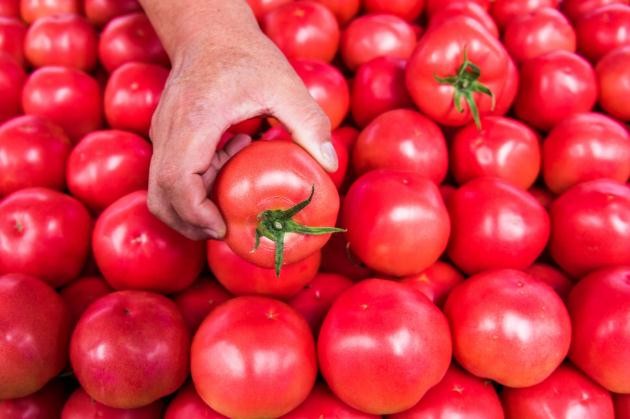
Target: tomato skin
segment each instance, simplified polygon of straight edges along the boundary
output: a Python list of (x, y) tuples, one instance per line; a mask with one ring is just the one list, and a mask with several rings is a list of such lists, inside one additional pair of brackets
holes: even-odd
[(355, 174), (360, 175), (371, 170), (388, 169), (413, 172), (438, 184), (444, 180), (448, 169), (448, 155), (446, 141), (440, 127), (428, 118), (416, 111), (405, 109), (397, 109), (381, 114), (365, 127), (360, 134), (354, 147), (352, 160)]
[(169, 59), (152, 25), (144, 13), (137, 12), (114, 18), (106, 25), (101, 34), (98, 46), (98, 56), (105, 69), (110, 73), (122, 65), (129, 62), (138, 62), (158, 64), (169, 67)]
[(341, 55), (344, 63), (351, 70), (356, 70), (360, 65), (380, 56), (386, 56), (404, 59), (408, 59), (412, 53), (416, 44), (416, 35), (412, 26), (404, 20), (396, 16), (387, 14), (363, 15), (353, 20), (342, 32), (340, 45)]
[(589, 13), (583, 15), (577, 20), (575, 25), (577, 37), (578, 50), (594, 64), (607, 53), (618, 47), (630, 44), (630, 6), (621, 4), (611, 4), (596, 9)]
[(470, 374), (453, 364), (452, 364), (441, 381), (429, 390), (417, 404), (410, 409), (388, 417), (392, 419), (421, 419), (458, 418), (467, 418), (504, 419), (501, 403), (491, 382), (481, 379)]
[(0, 97), (2, 97), (0, 104), (0, 124), (5, 121), (17, 115), (21, 112), (21, 95), (24, 82), (26, 78), (26, 74), (22, 68), (12, 57), (5, 53), (0, 52)]
[(552, 288), (522, 271), (510, 269), (488, 270), (470, 277), (455, 288), (448, 297), (444, 309), (450, 325), (453, 338), (453, 348), (455, 359), (468, 371), (477, 376), (491, 379), (503, 385), (517, 388), (535, 385), (547, 378), (561, 363), (567, 354), (571, 340), (571, 321), (563, 302)]
[(563, 13), (572, 21), (575, 22), (582, 16), (587, 14), (603, 6), (611, 4), (628, 4), (628, 0), (563, 0), (561, 4)]
[(201, 277), (190, 286), (171, 297), (178, 307), (186, 323), (191, 334), (194, 334), (205, 317), (215, 308), (222, 303), (232, 298), (232, 295), (215, 280), (207, 277)]
[(61, 127), (68, 135), (74, 144), (84, 135), (99, 128), (102, 123), (102, 97), (101, 90), (96, 80), (87, 74), (79, 70), (67, 67), (53, 66), (47, 66), (35, 70), (26, 81), (22, 94), (22, 103), (25, 113), (47, 118)]
[(608, 114), (623, 121), (630, 121), (630, 109), (626, 104), (625, 99), (630, 92), (630, 46), (625, 46), (613, 50), (600, 59), (596, 67), (596, 72), (599, 94), (599, 104)]
[(270, 11), (280, 6), (295, 1), (293, 0), (246, 0), (252, 10), (256, 18), (260, 21), (265, 14)]
[(630, 369), (630, 361), (627, 350), (630, 340), (630, 332), (627, 327), (630, 316), (630, 268), (626, 265), (596, 271), (581, 279), (573, 289), (569, 297), (568, 308), (572, 318), (573, 336), (569, 358), (591, 378), (610, 391), (620, 393), (630, 393), (630, 385), (627, 379)]
[(545, 7), (556, 8), (560, 5), (560, 0), (495, 0), (491, 2), (490, 12), (498, 26), (502, 28), (509, 24), (513, 18)]
[(623, 418), (630, 417), (630, 395), (624, 394), (618, 394), (614, 395), (614, 399), (615, 411), (617, 415), (617, 418)]
[(66, 13), (81, 15), (82, 10), (82, 5), (80, 0), (20, 0), (20, 8), (22, 19), (29, 24), (40, 18), (52, 15)]
[(526, 60), (522, 64), (520, 72), (520, 85), (514, 109), (518, 118), (536, 128), (547, 131), (564, 119), (573, 114), (590, 111), (597, 99), (597, 88), (594, 70), (587, 61), (576, 54), (567, 51), (557, 50)]
[(318, 2), (305, 0), (298, 2), (290, 2), (271, 10), (262, 17), (261, 27), (265, 33), (279, 48), (288, 59), (301, 59), (320, 60), (328, 63), (334, 58), (339, 44), (340, 32), (335, 15), (326, 7)]
[(481, 130), (471, 123), (463, 127), (456, 132), (450, 143), (450, 163), (451, 171), (457, 183), (461, 185), (473, 179), (484, 176), (495, 176), (524, 189), (531, 187), (538, 177), (541, 165), (541, 154), (540, 137), (535, 131), (519, 121), (511, 118), (499, 116), (488, 116), (481, 118)]
[(16, 60), (17, 63), (24, 66), (25, 62), (24, 55), (24, 43), (27, 31), (27, 27), (23, 22), (18, 19), (9, 17), (4, 17), (0, 16), (0, 51), (6, 53)]
[[(322, 249), (322, 259), (320, 269), (323, 272), (336, 273), (347, 277), (355, 281), (369, 277), (371, 273), (370, 269), (362, 263), (357, 258), (350, 249), (345, 235), (341, 234), (334, 234)], [(343, 227), (343, 223), (339, 221), (338, 225)]]
[(361, 412), (347, 405), (340, 400), (323, 384), (317, 383), (305, 401), (296, 408), (287, 414), (281, 417), (281, 419), (298, 419), (321, 418), (369, 419), (375, 419), (381, 417)]
[(137, 0), (84, 0), (85, 15), (89, 21), (98, 27), (103, 27), (110, 21), (116, 17), (143, 10)]
[(204, 243), (190, 240), (168, 227), (149, 212), (146, 202), (147, 191), (141, 190), (129, 194), (116, 201), (100, 214), (95, 225), (92, 241), (93, 253), (97, 264), (108, 284), (115, 289), (128, 289), (145, 290), (163, 293), (171, 293), (183, 290), (192, 284), (200, 272), (204, 262)]
[(570, 275), (578, 277), (600, 268), (630, 264), (630, 230), (628, 226), (630, 222), (630, 188), (613, 180), (601, 179), (575, 185), (555, 200), (550, 209), (551, 225), (552, 224), (549, 248), (552, 257), (559, 266)]
[(499, 38), (499, 31), (496, 24), (485, 8), (477, 2), (456, 0), (457, 1), (445, 2), (447, 4), (442, 8), (435, 12), (430, 18), (427, 30), (428, 31), (447, 20), (457, 16), (464, 15), (477, 20), (494, 38)]
[(249, 296), (235, 298), (223, 304), (212, 312), (203, 322), (193, 340), (191, 352), (192, 379), (202, 399), (216, 411), (229, 417), (277, 417), (289, 412), (305, 400), (314, 384), (317, 372), (315, 346), (309, 327), (304, 320), (286, 304), (264, 297)]
[(73, 281), (60, 290), (60, 295), (64, 300), (69, 310), (71, 317), (73, 326), (76, 325), (82, 314), (89, 306), (92, 303), (101, 297), (108, 294), (114, 290), (101, 278), (93, 276), (94, 277), (82, 277)]
[(145, 406), (133, 409), (119, 409), (106, 406), (92, 399), (82, 388), (75, 390), (66, 403), (63, 408), (61, 419), (107, 418), (108, 419), (160, 419), (163, 408), (163, 401), (157, 401)]
[(435, 0), (426, 0), (426, 6), (425, 8), (428, 16), (431, 18), (438, 12), (447, 7), (450, 7), (451, 4), (458, 3), (468, 2), (469, 1), (479, 5), (486, 11), (490, 8), (491, 0)]
[(68, 187), (72, 194), (95, 212), (100, 212), (120, 198), (134, 191), (147, 188), (150, 162), (152, 151), (152, 145), (138, 135), (128, 132), (117, 130), (104, 130), (93, 132), (83, 137), (70, 153), (67, 166), (67, 177)]
[(324, 5), (335, 15), (340, 25), (344, 25), (351, 21), (352, 18), (358, 13), (361, 6), (361, 0), (315, 0), (315, 1)]
[(554, 289), (561, 298), (566, 302), (569, 294), (574, 284), (570, 278), (564, 273), (558, 269), (548, 264), (542, 263), (535, 263), (524, 270), (527, 273), (545, 283)]
[(449, 200), (448, 205), (452, 228), (447, 254), (456, 266), (466, 273), (472, 274), (491, 269), (501, 269), (506, 268), (523, 269), (533, 263), (543, 250), (549, 237), (550, 226), (549, 217), (544, 208), (527, 192), (499, 178), (483, 177), (472, 180), (455, 191)]
[(419, 17), (424, 7), (425, 0), (364, 0), (364, 6), (366, 14), (382, 13), (395, 15), (407, 21), (413, 21)]
[(20, 18), (19, 0), (0, 0), (0, 17), (13, 17)]
[(408, 276), (401, 279), (401, 283), (408, 285), (423, 293), (428, 299), (439, 307), (442, 307), (450, 291), (458, 284), (464, 280), (464, 276), (456, 269), (451, 265), (442, 261), (438, 261), (417, 275)]
[(193, 384), (189, 383), (181, 388), (169, 404), (168, 407), (164, 413), (164, 419), (190, 419), (194, 418), (213, 419), (227, 419), (226, 417), (216, 412), (201, 399), (197, 393)]
[(438, 383), (445, 374), (451, 359), (451, 341), (447, 323), (443, 314), (420, 293), (405, 285), (384, 279), (369, 279), (360, 282), (339, 296), (324, 319), (318, 339), (318, 350), (320, 370), (333, 393), (347, 404), (366, 413), (377, 414), (391, 414), (405, 410), (416, 404), (430, 387)]
[(54, 287), (64, 285), (79, 275), (87, 257), (92, 226), (92, 221), (87, 211), (80, 202), (69, 196), (50, 189), (35, 187), (20, 190), (4, 198), (0, 204), (0, 274), (13, 272), (31, 275), (38, 277)]
[(19, 398), (4, 400), (0, 401), (0, 417), (4, 419), (10, 419), (14, 418), (25, 419), (42, 419), (59, 418), (62, 409), (67, 396), (66, 385), (61, 379), (53, 379), (46, 384), (42, 389), (32, 394)]
[(343, 224), (347, 229), (346, 236), (351, 250), (370, 268), (387, 275), (404, 276), (418, 273), (435, 263), (446, 247), (450, 231), (449, 217), (437, 186), (431, 181), (415, 173), (382, 169), (368, 172), (356, 180), (351, 186), (344, 200), (343, 211)]

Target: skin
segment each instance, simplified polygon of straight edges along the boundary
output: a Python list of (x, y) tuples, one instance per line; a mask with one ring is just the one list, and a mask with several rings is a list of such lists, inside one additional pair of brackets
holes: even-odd
[(172, 69), (159, 105), (153, 117), (151, 136), (155, 148), (150, 171), (148, 202), (149, 209), (162, 220), (183, 234), (194, 239), (220, 238), (225, 235), (226, 227), (217, 207), (207, 196), (221, 165), (250, 142), (247, 136), (237, 136), (222, 150), (216, 153), (216, 146), (223, 132), (233, 124), (261, 114), (274, 116), (288, 128), (296, 142), (302, 146), (327, 170), (334, 171), (337, 167), (337, 159), (330, 138), (330, 121), (317, 105), (280, 51), (261, 31), (252, 12), (245, 1), (207, 0), (193, 8), (183, 8), (176, 2), (140, 1), (172, 62)]

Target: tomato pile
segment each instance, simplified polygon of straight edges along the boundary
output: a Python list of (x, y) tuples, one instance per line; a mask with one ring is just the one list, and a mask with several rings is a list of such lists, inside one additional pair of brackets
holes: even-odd
[(273, 118), (263, 115), (231, 127), (222, 140), (244, 133), (256, 140), (225, 164), (211, 192), (227, 223), (226, 240), (192, 241), (153, 217), (147, 206), (151, 119), (169, 74), (169, 60), (155, 32), (136, 0), (0, 0), (0, 418), (304, 418), (630, 418), (630, 105), (630, 6), (626, 0), (248, 0), (265, 34), (280, 48), (329, 118), (340, 168), (327, 174)]

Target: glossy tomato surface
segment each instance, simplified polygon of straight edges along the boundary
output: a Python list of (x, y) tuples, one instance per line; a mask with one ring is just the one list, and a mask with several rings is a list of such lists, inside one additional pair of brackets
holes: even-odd
[(0, 52), (0, 95), (3, 99), (0, 103), (0, 123), (1, 123), (19, 114), (22, 108), (21, 101), (22, 88), (26, 79), (26, 73), (14, 58), (3, 52)]
[(613, 50), (607, 54), (597, 63), (596, 70), (597, 79), (599, 94), (599, 104), (610, 115), (623, 121), (630, 121), (630, 110), (623, 98), (630, 93), (630, 46), (625, 46)]

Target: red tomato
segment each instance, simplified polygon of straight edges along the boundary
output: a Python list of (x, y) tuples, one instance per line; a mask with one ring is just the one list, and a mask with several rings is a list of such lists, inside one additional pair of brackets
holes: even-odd
[(354, 70), (362, 64), (381, 56), (393, 57), (407, 60), (412, 53), (416, 44), (416, 35), (412, 26), (404, 20), (394, 15), (382, 14), (360, 16), (353, 20), (344, 30), (341, 37), (341, 55), (345, 64), (350, 70)]
[(463, 418), (504, 419), (501, 403), (494, 388), (490, 382), (474, 376), (452, 364), (441, 381), (427, 392), (425, 396), (412, 408), (401, 413), (389, 416), (390, 419)]
[(109, 407), (92, 399), (82, 388), (78, 388), (70, 397), (63, 408), (61, 419), (75, 419), (96, 418), (119, 419), (162, 419), (163, 401), (157, 401), (142, 407), (131, 409), (120, 409)]
[(438, 261), (420, 273), (402, 278), (401, 282), (410, 286), (421, 292), (431, 301), (439, 307), (442, 307), (450, 291), (458, 284), (464, 280), (464, 276), (456, 269), (451, 265), (442, 261)]
[(374, 169), (389, 169), (413, 172), (438, 184), (444, 180), (448, 167), (448, 153), (445, 139), (439, 126), (430, 119), (415, 111), (404, 109), (397, 109), (382, 114), (374, 119), (360, 134), (354, 147), (352, 160), (355, 173), (360, 175)]
[(255, 16), (260, 21), (264, 15), (268, 12), (282, 5), (293, 2), (295, 0), (246, 0)]
[(454, 3), (469, 2), (473, 2), (481, 6), (484, 10), (488, 10), (490, 6), (491, 0), (426, 0), (426, 7), (425, 7), (427, 14), (430, 18), (436, 14), (439, 11), (449, 6)]
[(161, 66), (154, 64), (130, 62), (118, 67), (111, 75), (107, 82), (104, 98), (104, 109), (107, 120), (112, 128), (133, 131), (148, 137), (152, 115), (158, 103), (169, 73), (167, 69)]
[(420, 15), (424, 7), (425, 0), (363, 0), (366, 14), (377, 13), (392, 14), (411, 22), (417, 19)]
[(544, 249), (549, 237), (550, 226), (548, 214), (536, 199), (523, 190), (501, 179), (492, 177), (481, 177), (473, 180), (458, 189), (449, 199), (448, 206), (452, 227), (452, 232), (447, 252), (452, 261), (466, 273), (473, 274), (486, 270), (508, 268), (523, 269), (532, 264)]
[(352, 82), (351, 111), (353, 119), (360, 127), (364, 127), (376, 117), (384, 112), (399, 108), (404, 108), (413, 106), (405, 85), (405, 74), (406, 60), (393, 57), (377, 57), (359, 66)]
[(506, 417), (537, 419), (579, 417), (605, 419), (615, 419), (612, 399), (610, 393), (569, 364), (559, 366), (549, 377), (542, 382), (532, 387), (516, 389), (504, 388), (502, 394)]
[(219, 284), (216, 280), (205, 277), (201, 277), (190, 286), (172, 297), (181, 312), (190, 332), (194, 333), (207, 315), (218, 306), (233, 296)]
[(625, 46), (613, 50), (604, 56), (598, 63), (596, 67), (596, 72), (599, 94), (599, 105), (610, 115), (623, 121), (630, 121), (630, 107), (627, 106), (625, 99), (630, 93), (630, 46)]
[(25, 64), (24, 55), (24, 42), (27, 31), (26, 25), (18, 19), (9, 17), (4, 17), (0, 16), (0, 51), (8, 54), (16, 60), (19, 64), (23, 65)]
[(571, 188), (553, 202), (550, 211), (552, 229), (549, 246), (552, 257), (565, 272), (576, 277), (601, 268), (620, 265), (630, 265), (630, 187), (611, 180), (602, 179), (579, 184)]
[(110, 73), (122, 65), (129, 62), (138, 62), (158, 64), (169, 67), (169, 59), (152, 25), (144, 13), (137, 12), (113, 18), (102, 31), (98, 46), (99, 59), (105, 68)]
[(448, 297), (444, 310), (450, 324), (455, 358), (467, 371), (479, 377), (489, 378), (503, 385), (517, 388), (535, 385), (547, 378), (560, 364), (568, 353), (571, 337), (571, 321), (563, 302), (553, 289), (530, 275), (518, 270), (504, 269), (488, 271), (472, 276), (455, 288)]
[[(630, 360), (627, 349), (630, 344), (630, 331), (627, 326), (630, 315), (630, 268), (628, 266), (603, 269), (592, 273), (581, 280), (573, 289), (569, 297), (568, 308), (572, 318), (573, 336), (569, 357), (577, 366), (594, 380), (610, 391), (620, 393), (630, 393), (630, 383), (627, 378), (630, 373)], [(629, 247), (626, 242), (626, 255)]]
[(164, 419), (193, 419), (197, 418), (210, 419), (227, 419), (226, 417), (216, 412), (203, 401), (196, 392), (194, 385), (190, 383), (181, 388), (169, 404), (164, 414)]
[(550, 265), (542, 263), (536, 263), (523, 270), (528, 274), (552, 287), (563, 300), (566, 301), (574, 283), (562, 272), (558, 269)]
[(336, 17), (340, 25), (344, 25), (348, 23), (359, 11), (361, 4), (361, 0), (314, 0), (326, 6)]
[(40, 390), (27, 396), (19, 398), (0, 401), (0, 418), (7, 419), (42, 419), (59, 418), (65, 401), (67, 397), (65, 385), (63, 381), (57, 379), (53, 379)]
[(515, 61), (519, 62), (556, 50), (564, 50), (575, 53), (576, 47), (576, 34), (568, 19), (557, 9), (550, 7), (543, 7), (526, 14), (514, 17), (506, 27), (503, 36), (503, 42), (507, 50)]
[(281, 5), (265, 14), (262, 19), (261, 25), (264, 32), (280, 49), (289, 59), (301, 59), (318, 60), (329, 62), (335, 57), (339, 43), (340, 33), (338, 24), (335, 15), (326, 7), (318, 2), (305, 0), (297, 2), (291, 2)]
[(191, 352), (191, 362), (192, 378), (201, 398), (215, 410), (229, 417), (277, 417), (289, 412), (305, 400), (314, 384), (317, 372), (315, 346), (308, 325), (297, 313), (286, 304), (268, 298), (251, 296), (234, 298), (218, 307), (204, 320), (193, 340)]
[[(350, 278), (354, 281), (369, 277), (371, 272), (351, 251), (345, 235), (335, 234), (331, 238), (322, 249), (322, 258), (320, 268), (321, 271), (339, 274)], [(342, 226), (342, 222), (337, 224)]]
[(74, 14), (57, 14), (40, 18), (33, 22), (26, 35), (24, 46), (25, 56), (34, 67), (40, 67), (52, 65), (66, 66), (85, 71), (93, 69), (97, 62), (97, 55), (98, 35), (94, 27), (84, 17)]
[(586, 181), (604, 178), (625, 182), (630, 178), (630, 137), (625, 127), (614, 120), (602, 114), (594, 113), (586, 113), (569, 116), (553, 128), (543, 143), (543, 173), (546, 185), (552, 192), (561, 193), (576, 184)]
[(338, 140), (338, 144), (344, 144), (347, 150), (351, 150), (355, 143), (359, 135), (359, 131), (355, 128), (351, 126), (341, 126), (334, 130), (333, 130), (331, 134), (333, 141)]
[(559, 6), (560, 0), (493, 0), (491, 3), (490, 12), (498, 26), (503, 28), (510, 23), (513, 18), (538, 10), (545, 7), (557, 8)]
[(450, 231), (449, 217), (437, 186), (431, 181), (415, 173), (389, 170), (384, 169), (367, 172), (352, 184), (344, 200), (343, 213), (343, 223), (347, 229), (346, 234), (350, 248), (367, 266), (386, 275), (403, 276), (419, 273), (434, 263), (446, 248)]
[(22, 19), (28, 23), (32, 23), (37, 19), (47, 16), (64, 13), (81, 14), (82, 5), (80, 0), (20, 0), (20, 8)]
[(581, 16), (576, 22), (575, 27), (577, 38), (578, 49), (583, 55), (594, 63), (611, 51), (617, 47), (630, 44), (630, 6), (622, 4), (613, 4), (601, 7)]
[(115, 289), (139, 289), (165, 293), (171, 293), (183, 290), (192, 284), (202, 269), (204, 258), (204, 243), (190, 240), (168, 227), (150, 213), (146, 203), (146, 190), (134, 192), (121, 198), (106, 209), (99, 217), (95, 225), (92, 243), (95, 260), (106, 281)]
[(528, 189), (528, 192), (548, 211), (553, 201), (557, 197), (545, 187), (539, 187), (535, 186)]
[(617, 394), (619, 395), (614, 395), (614, 399), (615, 411), (618, 419), (629, 418), (630, 416), (630, 395), (626, 394)]
[[(282, 263), (289, 264), (299, 261), (320, 249), (329, 238), (330, 229), (296, 232), (303, 228), (295, 225), (321, 227), (334, 225), (339, 207), (339, 199), (337, 191), (329, 176), (304, 150), (294, 143), (282, 141), (262, 141), (251, 144), (228, 161), (220, 173), (213, 188), (217, 203), (225, 219), (227, 226), (225, 241), (237, 255), (259, 266), (278, 270)], [(295, 213), (296, 205), (308, 203), (303, 209)], [(258, 247), (256, 241), (256, 235), (261, 239)], [(305, 201), (312, 194), (312, 202)]]
[(289, 413), (281, 417), (281, 419), (333, 418), (356, 419), (375, 419), (381, 417), (364, 413), (349, 406), (334, 396), (326, 386), (322, 384), (316, 384), (306, 400), (300, 405)]
[(0, 274), (16, 272), (37, 276), (52, 286), (57, 287), (65, 284), (79, 275), (87, 257), (92, 226), (92, 221), (87, 211), (80, 202), (73, 198), (56, 191), (44, 188), (27, 188), (13, 193), (0, 202)]
[(464, 15), (477, 20), (494, 38), (499, 38), (499, 31), (494, 21), (487, 11), (487, 7), (483, 6), (477, 2), (471, 1), (464, 1), (460, 0), (458, 1), (445, 2), (444, 7), (435, 12), (430, 18), (427, 31), (431, 30), (432, 28), (441, 24), (447, 20), (457, 16)]
[(137, 190), (146, 189), (148, 184), (149, 166), (152, 153), (152, 145), (138, 135), (128, 132), (117, 130), (105, 130), (93, 132), (84, 137), (75, 147), (70, 154), (67, 166), (67, 175), (68, 187), (72, 194), (94, 211), (98, 213), (120, 198)]
[(77, 142), (82, 136), (99, 128), (102, 122), (102, 99), (101, 90), (97, 81), (87, 74), (79, 70), (66, 67), (50, 66), (40, 68), (32, 73), (24, 86), (22, 94), (22, 103), (25, 113), (45, 117), (63, 128), (73, 142)]
[(13, 17), (20, 18), (20, 0), (0, 0), (0, 17)]
[(10, 56), (6, 53), (0, 51), (0, 97), (2, 97), (2, 101), (0, 101), (0, 123), (1, 123), (17, 115), (21, 112), (21, 101), (22, 89), (26, 78), (26, 74), (20, 65)]
[[(27, 396), (39, 390), (65, 367), (67, 360), (67, 351), (70, 334), (70, 318), (68, 310), (60, 296), (49, 286), (37, 278), (20, 274), (7, 274), (0, 277), (0, 318), (4, 319), (0, 326), (0, 387), (0, 400), (11, 399)], [(4, 416), (2, 411), (7, 407), (0, 404), (0, 417), (17, 417), (15, 416)]]
[(341, 124), (348, 113), (350, 105), (350, 95), (348, 83), (341, 72), (336, 68), (331, 65), (321, 61), (303, 60), (296, 59), (291, 61), (293, 68), (300, 77), (306, 86), (310, 94), (327, 115), (330, 121), (332, 130), (336, 128)]
[(451, 341), (447, 323), (443, 314), (420, 293), (405, 285), (392, 281), (380, 279), (368, 279), (357, 284), (339, 296), (324, 319), (318, 341), (318, 350), (320, 371), (333, 392), (345, 403), (366, 413), (379, 414), (390, 414), (405, 410), (416, 404), (428, 390), (442, 379), (451, 360)]
[(89, 21), (99, 27), (105, 26), (108, 22), (116, 17), (142, 10), (138, 0), (84, 0), (85, 14)]
[(407, 66), (406, 83), (412, 98), (421, 111), (439, 123), (446, 125), (459, 126), (474, 121), (479, 125), (478, 115), (494, 114), (503, 115), (510, 106), (516, 94), (516, 70), (511, 59), (499, 41), (487, 31), (475, 19), (462, 15), (450, 19), (428, 31), (420, 40)]
[(628, 4), (628, 0), (562, 0), (561, 4), (563, 13), (571, 20), (575, 22), (583, 15), (587, 14), (603, 6), (610, 4)]
[(558, 123), (572, 114), (589, 111), (594, 105), (597, 99), (597, 88), (594, 70), (587, 61), (576, 54), (567, 51), (557, 50), (523, 61), (520, 73), (521, 77), (519, 90), (514, 109), (516, 114), (520, 119), (536, 128), (544, 130), (550, 130)]
[(71, 315), (72, 323), (74, 326), (78, 321), (82, 314), (89, 306), (92, 303), (101, 297), (113, 291), (101, 277), (83, 277), (73, 281), (64, 287), (60, 292), (61, 297), (64, 299)]
[(296, 294), (309, 282), (313, 279), (318, 270), (321, 256), (318, 250), (305, 258), (284, 266), (278, 277), (274, 269), (260, 267), (235, 254), (225, 241), (211, 240), (207, 244), (207, 256), (210, 269), (219, 282), (234, 295), (251, 295), (255, 294), (278, 298), (288, 298)]

